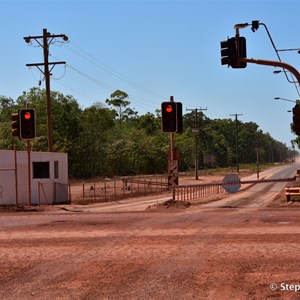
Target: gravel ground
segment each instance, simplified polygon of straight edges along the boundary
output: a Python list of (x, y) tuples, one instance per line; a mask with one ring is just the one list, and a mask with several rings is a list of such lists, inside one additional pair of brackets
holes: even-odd
[(300, 287), (300, 257), (298, 253), (300, 236), (300, 211), (298, 202), (286, 203), (283, 190), (267, 208), (244, 208), (240, 207), (204, 208), (197, 204), (172, 206), (160, 205), (144, 210), (132, 212), (89, 212), (78, 209), (71, 211), (61, 206), (18, 208), (3, 208), (0, 212), (0, 300), (49, 299), (211, 299), (300, 299)]

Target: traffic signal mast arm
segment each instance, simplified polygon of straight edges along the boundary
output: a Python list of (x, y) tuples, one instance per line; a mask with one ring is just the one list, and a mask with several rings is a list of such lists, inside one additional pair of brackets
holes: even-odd
[(296, 78), (298, 82), (299, 86), (300, 84), (300, 73), (292, 66), (286, 63), (278, 61), (267, 60), (250, 58), (240, 58), (240, 61), (247, 63), (255, 63), (255, 64), (271, 66), (280, 67), (286, 69), (292, 73)]

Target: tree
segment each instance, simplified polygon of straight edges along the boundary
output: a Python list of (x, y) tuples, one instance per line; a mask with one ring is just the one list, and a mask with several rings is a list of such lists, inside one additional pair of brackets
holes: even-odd
[(113, 106), (117, 108), (117, 112), (119, 119), (120, 125), (121, 123), (123, 118), (123, 114), (122, 113), (124, 108), (126, 108), (130, 103), (130, 101), (126, 100), (128, 98), (128, 94), (125, 93), (125, 92), (118, 90), (117, 90), (109, 96), (111, 97), (110, 99), (106, 99), (106, 103)]

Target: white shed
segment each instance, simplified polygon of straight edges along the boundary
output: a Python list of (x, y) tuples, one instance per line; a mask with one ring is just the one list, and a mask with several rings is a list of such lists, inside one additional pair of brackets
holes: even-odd
[[(68, 203), (68, 158), (66, 153), (50, 152), (30, 152), (28, 156), (28, 151), (0, 150), (0, 205), (18, 205), (41, 204), (45, 204)], [(30, 170), (27, 169), (30, 165)], [(30, 174), (30, 181), (28, 179)]]

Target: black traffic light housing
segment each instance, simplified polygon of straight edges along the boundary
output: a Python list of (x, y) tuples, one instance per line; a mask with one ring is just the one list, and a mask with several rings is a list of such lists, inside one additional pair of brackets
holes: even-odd
[(223, 65), (227, 64), (229, 68), (229, 66), (233, 68), (244, 68), (248, 65), (246, 64), (248, 63), (240, 61), (241, 58), (246, 58), (246, 41), (245, 37), (231, 37), (233, 38), (229, 38), (225, 41), (221, 41), (220, 43), (221, 47), (221, 64)]
[(292, 128), (295, 133), (299, 136), (300, 136), (300, 109), (299, 104), (296, 104), (294, 108), (293, 109), (293, 123)]
[(19, 112), (20, 132), (20, 139), (23, 140), (30, 140), (35, 138), (36, 136), (36, 125), (35, 110), (31, 108), (28, 108), (24, 109), (20, 109)]
[(20, 130), (19, 115), (19, 111), (16, 113), (12, 113), (12, 135), (16, 137), (20, 138)]
[(161, 127), (163, 132), (170, 133), (181, 133), (183, 129), (182, 122), (182, 103), (180, 102), (175, 102), (171, 101), (169, 102), (162, 102), (161, 107), (161, 115), (162, 113), (161, 120)]

